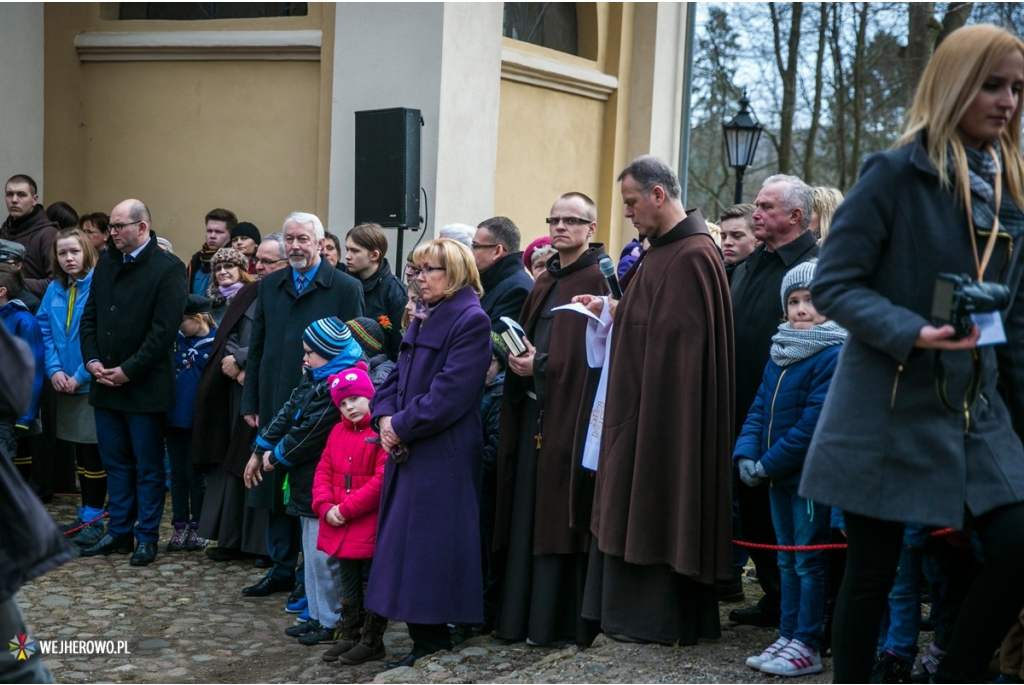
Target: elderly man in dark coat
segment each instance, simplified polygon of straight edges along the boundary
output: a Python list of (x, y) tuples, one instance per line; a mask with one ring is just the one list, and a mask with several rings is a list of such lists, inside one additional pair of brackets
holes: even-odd
[(173, 255), (162, 250), (150, 230), (150, 212), (139, 200), (126, 200), (112, 209), (110, 227), (115, 250), (109, 250), (98, 259), (80, 327), (82, 355), (88, 371), (95, 379), (90, 388), (90, 403), (94, 408), (100, 457), (107, 475), (110, 516), (106, 535), (96, 544), (81, 551), (84, 556), (129, 552), (134, 538), (138, 543), (130, 563), (135, 566), (149, 565), (155, 558), (165, 498), (164, 433), (166, 413), (174, 407), (174, 367), (171, 350), (182, 320), (187, 295), (184, 265)]
[(587, 319), (577, 314), (552, 309), (569, 303), (575, 295), (607, 293), (607, 283), (597, 264), (606, 253), (602, 245), (587, 245), (597, 228), (594, 202), (580, 192), (560, 196), (551, 209), (549, 223), (552, 243), (558, 252), (538, 278), (519, 318), (532, 345), (523, 357), (510, 357), (502, 412), (498, 459), (498, 493), (496, 545), (505, 549), (507, 561), (495, 635), (506, 640), (530, 640), (531, 644), (548, 645), (570, 642), (588, 645), (596, 634), (596, 625), (580, 618), (590, 540), (589, 517), (593, 494), (594, 472), (582, 469), (581, 452), (584, 440), (577, 440), (578, 426), (586, 427), (601, 371), (589, 367), (585, 348)]
[[(732, 315), (724, 267), (701, 215), (695, 209), (687, 215), (679, 199), (680, 187), (672, 168), (656, 157), (644, 156), (631, 163), (619, 176), (626, 215), (651, 244), (631, 270), (632, 277), (614, 316), (606, 403), (591, 528), (597, 545), (592, 547), (582, 616), (599, 621), (604, 632), (617, 639), (687, 645), (721, 635), (714, 581), (732, 576), (730, 459), (733, 441), (733, 344)], [(576, 299), (599, 311), (604, 308), (601, 299), (584, 296)]]
[[(343, 321), (363, 315), (362, 287), (357, 280), (333, 268), (323, 268), (324, 262), (320, 255), (325, 240), (322, 222), (314, 215), (295, 211), (284, 221), (283, 233), (290, 267), (265, 276), (260, 282), (250, 341), (242, 403), (242, 412), (250, 426), (263, 428), (265, 423), (271, 421), (300, 381), (303, 351), (301, 337), (307, 326), (318, 319), (336, 316)], [(270, 509), (266, 547), (274, 565), (265, 578), (255, 585), (244, 588), (242, 593), (248, 596), (265, 596), (275, 592), (290, 591), (295, 585), (294, 574), (300, 543), (298, 518), (285, 514), (282, 488), (285, 471), (277, 469), (268, 474), (259, 486), (249, 491), (249, 506)]]

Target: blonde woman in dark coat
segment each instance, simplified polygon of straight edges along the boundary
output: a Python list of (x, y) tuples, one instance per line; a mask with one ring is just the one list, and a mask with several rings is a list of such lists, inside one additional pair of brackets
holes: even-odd
[[(846, 574), (837, 605), (833, 637), (835, 682), (868, 682), (879, 626), (900, 554), (904, 521), (974, 529), (982, 542), (984, 565), (959, 615), (950, 647), (937, 675), (939, 682), (982, 682), (986, 664), (1024, 603), (1018, 570), (1024, 565), (1024, 448), (1014, 426), (1024, 426), (1024, 298), (1019, 296), (1024, 254), (1011, 246), (1024, 237), (1024, 161), (1021, 157), (1021, 90), (1024, 86), (1024, 43), (1000, 28), (982, 25), (957, 30), (940, 45), (923, 76), (903, 135), (892, 150), (871, 157), (834, 218), (811, 292), (817, 309), (851, 333), (841, 357), (806, 464), (799, 495), (845, 510), (849, 547)], [(1007, 343), (987, 345), (977, 324), (961, 337), (932, 310), (938, 275), (961, 274), (1004, 288), (1009, 303), (985, 327), (985, 337), (1004, 327)]]

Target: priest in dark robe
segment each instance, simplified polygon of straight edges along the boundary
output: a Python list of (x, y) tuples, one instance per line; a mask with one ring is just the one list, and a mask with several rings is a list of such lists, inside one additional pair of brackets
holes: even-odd
[[(603, 632), (620, 641), (691, 645), (701, 639), (721, 636), (714, 580), (732, 577), (730, 456), (733, 444), (733, 323), (728, 284), (721, 260), (699, 210), (686, 213), (680, 201), (680, 187), (673, 169), (655, 156), (642, 156), (630, 164), (619, 176), (626, 216), (651, 244), (626, 276), (627, 285), (621, 301), (608, 304), (613, 319), (607, 396), (591, 523), (593, 537), (582, 616), (599, 621)], [(576, 299), (598, 314), (603, 308), (602, 299), (585, 296)]]
[(580, 618), (590, 542), (589, 522), (593, 493), (594, 473), (581, 468), (582, 437), (577, 427), (586, 428), (600, 372), (588, 367), (586, 349), (587, 316), (552, 309), (569, 303), (575, 295), (607, 292), (608, 288), (597, 261), (606, 254), (603, 246), (588, 244), (596, 230), (596, 207), (588, 196), (575, 192), (562, 195), (552, 206), (548, 221), (553, 246), (556, 250), (528, 296), (519, 319), (530, 343), (524, 356), (510, 357), (501, 415), (495, 545), (507, 560), (504, 585), (495, 626), (497, 638), (556, 647), (573, 643), (589, 645), (597, 633), (597, 623)]

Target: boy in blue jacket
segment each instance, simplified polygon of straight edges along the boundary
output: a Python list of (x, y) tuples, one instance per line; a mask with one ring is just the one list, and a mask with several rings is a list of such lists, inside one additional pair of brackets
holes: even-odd
[[(770, 503), (779, 546), (810, 546), (830, 543), (830, 508), (799, 496), (797, 490), (808, 450), (847, 331), (818, 313), (811, 300), (810, 291), (816, 260), (798, 265), (784, 277), (781, 290), (783, 312), (786, 317), (775, 336), (762, 382), (733, 452), (741, 480), (752, 488), (764, 480), (771, 480)], [(826, 551), (778, 551), (778, 561), (782, 579), (780, 637), (759, 655), (748, 658), (745, 665), (773, 675), (796, 676), (822, 671), (820, 648), (824, 610), (827, 562)]]
[(15, 462), (27, 483), (30, 474), (32, 459), (30, 453), (27, 457), (18, 453), (18, 436), (40, 432), (37, 420), (45, 369), (45, 351), (41, 329), (37, 320), (22, 301), (13, 297), (20, 289), (20, 275), (16, 267), (9, 264), (0, 264), (0, 319), (11, 333), (26, 342), (31, 349), (35, 363), (32, 399), (27, 412), (21, 416), (0, 416), (0, 441), (10, 455), (17, 455)]

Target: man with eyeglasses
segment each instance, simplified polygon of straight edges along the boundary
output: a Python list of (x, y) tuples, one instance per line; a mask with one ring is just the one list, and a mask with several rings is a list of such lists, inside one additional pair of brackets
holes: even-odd
[[(362, 316), (364, 312), (362, 286), (358, 280), (332, 267), (321, 256), (325, 238), (324, 226), (316, 215), (295, 211), (284, 222), (282, 231), (288, 267), (267, 274), (260, 280), (249, 344), (241, 411), (249, 425), (261, 429), (273, 419), (300, 381), (303, 355), (302, 335), (308, 325), (319, 319), (335, 316), (343, 321)], [(274, 565), (261, 581), (242, 590), (245, 596), (258, 597), (294, 590), (296, 584), (295, 571), (300, 544), (299, 519), (286, 513), (282, 489), (288, 468), (279, 467), (263, 475), (263, 481), (248, 491), (248, 506), (269, 510), (266, 549)]]
[(481, 277), (484, 295), (481, 299), (481, 306), (491, 319), (493, 330), (499, 332), (507, 327), (499, 321), (502, 316), (517, 318), (527, 297), (533, 286), (533, 280), (524, 268), (520, 248), (521, 235), (517, 226), (508, 217), (498, 216), (483, 221), (478, 225), (471, 248)]
[(50, 221), (38, 199), (36, 182), (29, 176), (24, 174), (16, 174), (5, 183), (5, 199), (8, 216), (0, 227), (0, 239), (11, 240), (25, 247), (21, 269), (26, 289), (41, 298), (52, 278), (50, 252), (58, 230), (56, 224)]
[(107, 475), (110, 515), (107, 532), (97, 543), (82, 550), (83, 557), (132, 552), (131, 566), (146, 566), (155, 560), (165, 498), (164, 429), (166, 414), (174, 405), (174, 367), (172, 349), (185, 307), (187, 292), (186, 270), (180, 259), (160, 248), (151, 230), (151, 215), (145, 204), (132, 198), (117, 205), (110, 214), (110, 232), (115, 249), (101, 254), (97, 263), (81, 323), (81, 347), (86, 369), (94, 378), (90, 392), (101, 459)]
[(285, 248), (283, 235), (278, 232), (269, 235), (263, 238), (255, 253), (256, 264), (255, 269), (255, 274), (258, 278), (262, 278), (287, 266), (287, 252)]

